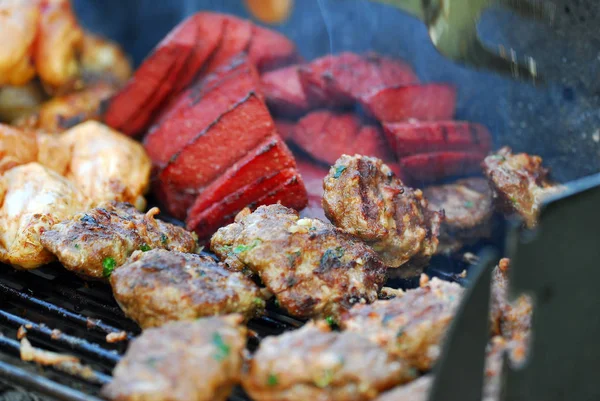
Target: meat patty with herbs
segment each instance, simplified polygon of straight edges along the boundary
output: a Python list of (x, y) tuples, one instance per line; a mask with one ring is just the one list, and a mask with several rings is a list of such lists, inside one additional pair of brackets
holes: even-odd
[(240, 315), (229, 315), (224, 317), (214, 317), (182, 322), (171, 322), (161, 327), (144, 330), (140, 336), (132, 341), (125, 355), (117, 365), (113, 372), (113, 380), (102, 389), (102, 394), (106, 399), (122, 401), (147, 400), (158, 401), (225, 401), (232, 389), (240, 380), (247, 329), (241, 323), (244, 318)]
[(227, 270), (210, 257), (160, 249), (154, 249), (146, 252), (137, 251), (121, 266), (113, 272), (110, 278), (114, 297), (125, 313), (143, 328), (160, 326), (170, 321), (195, 319), (201, 317), (227, 314), (237, 312), (249, 318), (262, 311), (265, 303), (257, 285), (241, 273)]
[(327, 325), (310, 323), (300, 329), (277, 336), (268, 337), (262, 341), (242, 379), (243, 388), (254, 400), (271, 401), (279, 400), (294, 401), (318, 400), (337, 401), (358, 401), (374, 399), (379, 393), (399, 384), (407, 382), (416, 378), (416, 371), (401, 361), (394, 358), (383, 349), (361, 338), (358, 334), (347, 332), (332, 332)]
[(508, 214), (515, 213), (522, 217), (527, 227), (532, 228), (536, 226), (540, 207), (543, 200), (547, 196), (561, 191), (562, 187), (551, 182), (548, 177), (548, 170), (542, 166), (542, 158), (538, 156), (532, 156), (526, 153), (514, 154), (509, 147), (504, 147), (496, 153), (485, 158), (482, 164), (483, 169), (492, 186), (498, 206)]
[(357, 305), (343, 315), (340, 324), (344, 330), (354, 332), (385, 348), (391, 354), (407, 362), (412, 366), (422, 371), (427, 371), (433, 366), (440, 353), (443, 339), (456, 311), (463, 293), (463, 288), (456, 284), (434, 278), (418, 288), (409, 290), (399, 297), (388, 300), (377, 301), (370, 305)]
[(463, 245), (467, 245), (491, 234), (491, 218), (494, 213), (492, 192), (486, 179), (482, 178), (468, 178), (459, 180), (453, 183), (425, 188), (423, 192), (428, 202), (428, 209), (433, 212), (443, 210), (445, 217), (441, 225), (437, 253), (445, 253), (458, 251)]
[(155, 218), (160, 210), (155, 207), (144, 213), (139, 212), (132, 204), (113, 201), (83, 213), (76, 214), (69, 219), (54, 225), (41, 235), (41, 242), (46, 249), (55, 254), (64, 267), (84, 277), (96, 279), (108, 278), (113, 270), (124, 263), (135, 250), (147, 250), (158, 248), (183, 252), (194, 252), (197, 247), (196, 236), (182, 228)]
[(331, 168), (324, 182), (323, 206), (327, 217), (334, 225), (366, 242), (377, 252), (387, 266), (395, 268), (405, 265), (402, 270), (397, 272), (404, 276), (417, 275), (436, 251), (438, 243), (438, 235), (442, 214), (435, 212), (430, 212), (422, 192), (405, 186), (402, 182), (380, 159), (358, 155), (354, 156), (343, 155)]
[(340, 312), (359, 302), (368, 303), (375, 301), (385, 280), (386, 270), (376, 254), (367, 246), (329, 224), (316, 219), (300, 218), (297, 212), (281, 205), (260, 206), (253, 214), (247, 209), (238, 215), (235, 222), (218, 230), (211, 239), (211, 249), (232, 269), (240, 270), (245, 269), (257, 274), (270, 292), (275, 295), (279, 304), (293, 316), (306, 318), (315, 316), (336, 318)]

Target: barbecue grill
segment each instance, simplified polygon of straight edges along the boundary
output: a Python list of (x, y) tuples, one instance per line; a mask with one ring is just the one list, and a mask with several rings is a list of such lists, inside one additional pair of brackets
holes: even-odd
[[(495, 45), (503, 43), (535, 58), (542, 73), (546, 69), (549, 80), (546, 85), (534, 85), (483, 71), (476, 71), (444, 59), (430, 42), (425, 27), (418, 21), (389, 6), (356, 0), (297, 1), (289, 20), (275, 28), (297, 43), (301, 54), (310, 59), (332, 52), (370, 50), (401, 57), (412, 63), (423, 81), (445, 81), (457, 84), (459, 96), (457, 107), (457, 118), (482, 123), (491, 129), (497, 144), (505, 144), (517, 150), (541, 155), (559, 182), (566, 182), (600, 171), (600, 98), (597, 86), (600, 46), (597, 33), (590, 31), (598, 5), (581, 1), (566, 5), (555, 1), (560, 23), (551, 34), (536, 23), (531, 23), (497, 9), (483, 16), (480, 33), (484, 42)], [(110, 373), (125, 351), (129, 340), (139, 334), (140, 329), (121, 312), (107, 284), (84, 281), (58, 266), (50, 266), (33, 271), (19, 272), (7, 266), (0, 266), (0, 392), (6, 386), (6, 393), (33, 399), (38, 396), (62, 400), (96, 400), (101, 386), (111, 380)], [(108, 0), (101, 2), (74, 0), (74, 5), (84, 26), (120, 42), (138, 64), (157, 42), (184, 17), (200, 9), (207, 9), (250, 17), (241, 2), (216, 0), (184, 0), (177, 2), (166, 0), (131, 0), (125, 7), (122, 0)], [(262, 337), (300, 327), (304, 322), (287, 316), (271, 303), (265, 316), (252, 320), (248, 326), (253, 332), (248, 346), (255, 347)], [(66, 363), (45, 367), (21, 361), (19, 337), (24, 328), (33, 347), (79, 357), (82, 364)], [(464, 259), (437, 256), (426, 273), (462, 283), (465, 279), (460, 273), (472, 265)], [(505, 226), (497, 223), (493, 237), (464, 250), (477, 255), (484, 247), (491, 247), (500, 255), (504, 254)], [(569, 22), (578, 25), (577, 35), (586, 34), (589, 40), (574, 40), (564, 28)], [(417, 281), (396, 279), (391, 285), (400, 288), (413, 288)], [(112, 343), (107, 341), (107, 335), (124, 333), (124, 340)], [(248, 399), (240, 388), (230, 398), (235, 401)]]

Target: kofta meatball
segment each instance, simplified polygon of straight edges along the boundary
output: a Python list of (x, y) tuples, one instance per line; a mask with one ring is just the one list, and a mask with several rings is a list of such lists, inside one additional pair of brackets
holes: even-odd
[(353, 156), (343, 155), (331, 168), (324, 182), (323, 208), (328, 219), (337, 227), (366, 242), (378, 253), (385, 265), (395, 268), (408, 264), (400, 271), (401, 275), (417, 275), (436, 251), (438, 243), (438, 236), (442, 215), (427, 208), (427, 202), (421, 191), (406, 187), (382, 161), (376, 158), (357, 155)]
[(482, 238), (489, 237), (491, 233), (491, 220), (494, 210), (492, 192), (486, 179), (474, 177), (460, 180), (450, 184), (428, 187), (423, 190), (424, 195), (428, 202), (428, 209), (433, 212), (443, 210), (445, 217), (441, 225), (437, 253), (448, 253), (456, 251), (464, 245), (468, 245)]
[(192, 321), (172, 322), (161, 327), (147, 329), (137, 338), (133, 340), (124, 356), (113, 371), (113, 380), (102, 389), (102, 395), (108, 399), (118, 401), (150, 400), (155, 401), (225, 401), (234, 387), (240, 380), (247, 329), (241, 323), (244, 318), (240, 315), (229, 315), (224, 317), (211, 317)]
[(254, 316), (263, 310), (264, 304), (259, 288), (255, 283), (241, 273), (231, 272), (218, 263), (211, 257), (160, 249), (155, 249), (145, 252), (136, 250), (125, 264), (116, 269), (110, 277), (114, 297), (125, 313), (143, 328), (160, 326), (170, 321), (195, 319), (201, 317), (227, 314), (237, 312), (243, 314), (248, 318)]
[(442, 346), (442, 342), (457, 309), (464, 290), (458, 284), (448, 282), (433, 278), (418, 288), (409, 290), (399, 297), (388, 300), (380, 300), (368, 305), (356, 305), (342, 316), (340, 324), (344, 330), (356, 333), (383, 347), (391, 354), (407, 362), (412, 366), (422, 371), (426, 371), (430, 369), (438, 358)]
[(154, 218), (160, 211), (155, 207), (144, 213), (139, 212), (132, 204), (113, 201), (74, 216), (55, 225), (41, 234), (41, 243), (47, 250), (56, 255), (61, 264), (66, 268), (84, 277), (95, 279), (107, 279), (116, 267), (121, 266), (135, 250), (147, 250), (156, 248), (184, 252), (194, 252), (197, 247), (196, 235), (181, 228)]
[(543, 200), (547, 196), (561, 191), (562, 187), (551, 182), (548, 177), (549, 170), (542, 166), (542, 158), (538, 156), (532, 156), (525, 153), (513, 154), (509, 147), (503, 147), (496, 153), (485, 158), (482, 164), (483, 170), (495, 192), (494, 195), (498, 206), (507, 214), (517, 214), (521, 217), (528, 228), (536, 227), (540, 207)]
[(248, 209), (239, 213), (235, 222), (218, 230), (211, 239), (211, 249), (232, 269), (245, 269), (257, 274), (270, 292), (274, 294), (280, 306), (296, 317), (337, 317), (341, 311), (348, 309), (355, 303), (370, 303), (377, 299), (378, 293), (385, 280), (386, 270), (376, 254), (368, 246), (356, 241), (349, 235), (318, 219), (300, 218), (297, 212), (281, 205), (260, 206), (253, 214)]
[(374, 399), (379, 393), (396, 385), (413, 380), (417, 373), (406, 364), (394, 358), (383, 349), (351, 332), (332, 332), (326, 325), (310, 323), (300, 329), (264, 339), (249, 364), (248, 370), (243, 374), (242, 383), (247, 393), (255, 400), (270, 401), (280, 400), (293, 401), (304, 401), (308, 400), (321, 401), (360, 401)]

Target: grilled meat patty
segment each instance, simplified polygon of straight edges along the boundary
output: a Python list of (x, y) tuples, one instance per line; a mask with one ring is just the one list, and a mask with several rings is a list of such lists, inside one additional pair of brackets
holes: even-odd
[(243, 360), (242, 354), (246, 344), (246, 327), (240, 324), (243, 320), (242, 315), (230, 315), (223, 317), (213, 317), (183, 322), (171, 322), (161, 327), (144, 330), (140, 336), (132, 341), (125, 355), (113, 371), (114, 379), (102, 389), (102, 395), (108, 399), (120, 401), (134, 400), (171, 401), (224, 401), (230, 393), (234, 385), (239, 382)]
[(285, 400), (290, 401), (353, 401), (373, 399), (379, 393), (401, 383), (407, 382), (415, 378), (416, 372), (406, 364), (394, 358), (383, 349), (361, 338), (358, 334), (347, 332), (332, 332), (326, 325), (310, 323), (300, 329), (264, 339), (249, 364), (248, 370), (244, 374), (242, 380), (243, 387), (253, 399), (265, 401)]
[(430, 369), (438, 358), (441, 348), (441, 343), (459, 304), (464, 289), (457, 284), (448, 282), (434, 278), (418, 288), (409, 290), (399, 297), (388, 300), (379, 300), (370, 305), (356, 305), (342, 316), (340, 324), (344, 330), (354, 332), (385, 348), (391, 354), (407, 362), (412, 366), (422, 371), (426, 371)]
[[(381, 160), (360, 155), (352, 156), (343, 155), (331, 168), (324, 182), (323, 206), (327, 217), (337, 227), (363, 240), (377, 252), (387, 266), (396, 268), (411, 261), (410, 266), (418, 269), (424, 267), (435, 252), (438, 244), (438, 233), (441, 220), (441, 214), (427, 210), (427, 203), (421, 191), (406, 187)], [(415, 275), (420, 270), (415, 271), (406, 267), (403, 275)]]
[(123, 264), (135, 250), (146, 250), (157, 248), (183, 252), (194, 252), (197, 247), (195, 235), (181, 228), (154, 218), (160, 211), (155, 206), (146, 213), (141, 213), (131, 204), (113, 201), (83, 213), (76, 214), (69, 219), (54, 225), (41, 235), (41, 242), (46, 249), (56, 255), (65, 268), (85, 277), (98, 279), (107, 278), (115, 268)]
[(471, 243), (483, 237), (488, 237), (491, 233), (491, 218), (493, 214), (493, 203), (492, 192), (486, 179), (482, 178), (469, 178), (459, 180), (451, 184), (427, 187), (423, 191), (424, 195), (428, 202), (428, 209), (433, 212), (443, 210), (445, 217), (441, 225), (437, 253), (444, 253), (453, 252), (459, 249), (464, 245)]
[(560, 191), (563, 187), (553, 184), (548, 178), (548, 170), (542, 166), (542, 158), (538, 156), (532, 156), (525, 153), (513, 154), (509, 147), (504, 147), (496, 153), (485, 158), (482, 164), (483, 169), (495, 192), (494, 196), (499, 207), (506, 213), (515, 213), (522, 217), (527, 227), (532, 228), (537, 224), (540, 205), (544, 198), (550, 194)]
[[(504, 352), (510, 351), (511, 344), (502, 337), (498, 336), (491, 339), (486, 351), (487, 356), (486, 359), (484, 378), (483, 401), (495, 401), (499, 399), (501, 387), (501, 378)], [(426, 401), (433, 383), (433, 376), (426, 375), (408, 384), (400, 386), (386, 392), (376, 399), (376, 401)], [(516, 362), (520, 362), (522, 360), (516, 360), (512, 359)]]
[(236, 222), (220, 229), (211, 239), (211, 249), (232, 269), (247, 269), (259, 275), (268, 290), (275, 295), (280, 305), (296, 317), (329, 316), (337, 317), (340, 312), (351, 307), (355, 302), (374, 302), (384, 281), (386, 269), (373, 251), (365, 245), (354, 240), (351, 236), (320, 220), (307, 218), (300, 219), (297, 212), (281, 205), (260, 206), (253, 214), (247, 209), (236, 216)]
[(110, 280), (115, 298), (126, 314), (134, 320), (143, 328), (160, 326), (170, 321), (195, 319), (201, 317), (227, 314), (235, 312), (241, 313), (250, 318), (264, 309), (264, 303), (257, 285), (241, 273), (231, 272), (215, 262), (211, 257), (160, 249), (155, 249), (145, 252), (136, 250), (131, 257), (111, 275)]

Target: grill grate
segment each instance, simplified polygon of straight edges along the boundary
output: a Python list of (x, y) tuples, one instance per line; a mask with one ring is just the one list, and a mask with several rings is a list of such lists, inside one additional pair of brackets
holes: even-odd
[[(99, 400), (98, 396), (101, 386), (111, 380), (110, 373), (126, 349), (128, 341), (135, 337), (140, 331), (136, 324), (126, 318), (112, 297), (108, 284), (96, 282), (87, 282), (75, 276), (58, 266), (51, 266), (29, 272), (14, 271), (11, 267), (0, 265), (0, 312), (0, 376), (12, 384), (61, 400)], [(93, 370), (81, 375), (81, 366), (66, 366), (40, 367), (20, 360), (20, 343), (16, 338), (19, 327), (25, 327), (27, 338), (35, 348), (77, 356), (83, 365)], [(270, 304), (264, 317), (252, 320), (248, 325), (252, 334), (249, 340), (249, 349), (254, 349), (262, 338), (299, 327), (304, 323), (283, 314)], [(127, 333), (124, 340), (117, 343), (107, 343), (106, 334), (123, 332)], [(239, 387), (229, 398), (233, 401), (240, 401), (248, 399)]]

